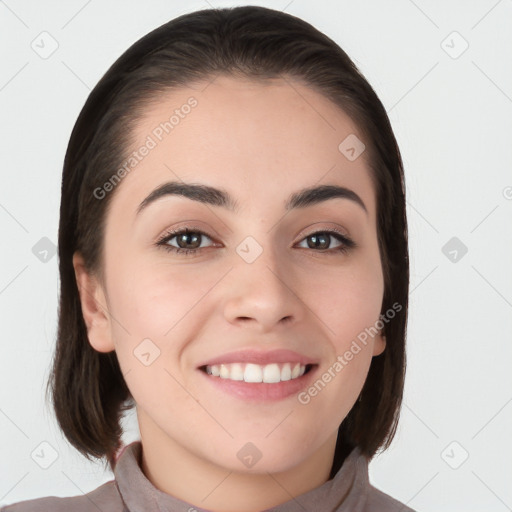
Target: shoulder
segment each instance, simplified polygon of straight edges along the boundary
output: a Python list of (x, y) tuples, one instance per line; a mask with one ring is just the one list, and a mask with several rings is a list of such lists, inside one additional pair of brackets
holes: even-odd
[(112, 480), (103, 484), (89, 493), (82, 495), (67, 497), (61, 497), (51, 496), (27, 500), (0, 507), (0, 512), (98, 512), (99, 509), (103, 512), (121, 512), (125, 511), (115, 480)]
[(389, 495), (370, 485), (368, 489), (365, 512), (417, 512), (395, 499)]

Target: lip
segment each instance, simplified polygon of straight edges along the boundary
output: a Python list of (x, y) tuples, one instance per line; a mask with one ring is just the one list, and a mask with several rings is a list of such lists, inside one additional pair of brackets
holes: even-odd
[[(236, 381), (209, 375), (202, 370), (198, 370), (200, 375), (215, 387), (224, 393), (247, 402), (258, 403), (263, 403), (274, 402), (285, 399), (298, 394), (302, 390), (310, 386), (312, 381), (318, 372), (319, 364), (314, 364), (307, 372), (298, 378), (287, 381), (283, 381), (276, 383), (249, 383), (242, 381)], [(227, 360), (223, 359), (224, 363)]]
[(276, 349), (269, 351), (265, 351), (249, 349), (245, 349), (224, 354), (205, 361), (198, 365), (198, 368), (214, 365), (234, 363), (250, 363), (264, 365), (274, 363), (299, 363), (305, 366), (309, 364), (313, 365), (317, 365), (318, 361), (307, 356), (290, 350), (282, 349)]

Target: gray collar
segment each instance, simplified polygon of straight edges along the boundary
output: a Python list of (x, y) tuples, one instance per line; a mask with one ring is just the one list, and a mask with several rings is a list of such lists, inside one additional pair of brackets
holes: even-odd
[[(369, 486), (368, 471), (368, 460), (356, 447), (345, 460), (342, 466), (333, 478), (320, 486), (294, 498), (289, 501), (261, 512), (363, 512)], [(147, 479), (141, 468), (142, 441), (135, 441), (125, 447), (119, 456), (114, 472), (117, 485), (121, 496), (129, 512), (189, 512), (194, 510), (198, 512), (210, 512), (205, 509), (199, 508), (174, 497), (158, 489)]]

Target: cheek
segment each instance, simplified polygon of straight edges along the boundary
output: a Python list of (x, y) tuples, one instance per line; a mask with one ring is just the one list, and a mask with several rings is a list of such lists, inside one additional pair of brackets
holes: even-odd
[(338, 353), (354, 338), (377, 323), (381, 311), (384, 288), (382, 274), (379, 265), (371, 265), (359, 264), (342, 269), (338, 272), (332, 272), (323, 276), (319, 274), (311, 278), (311, 282), (306, 282), (304, 296), (308, 296), (308, 302), (313, 310), (321, 319), (327, 335), (331, 340)]
[(140, 264), (131, 268), (127, 266), (113, 278), (110, 287), (114, 292), (112, 303), (112, 315), (134, 336), (168, 340), (180, 329), (182, 320), (190, 314), (212, 287), (218, 279), (218, 275), (204, 270), (187, 268), (186, 270), (178, 265), (171, 269), (168, 265)]
[(113, 312), (112, 332), (115, 342), (117, 355), (126, 383), (139, 407), (147, 411), (158, 411), (162, 422), (172, 421), (172, 411), (177, 409), (185, 413), (198, 407), (190, 395), (184, 391), (182, 384), (184, 383), (179, 361), (190, 335), (191, 323), (195, 307), (208, 289), (212, 286), (209, 282), (190, 284), (190, 279), (175, 271), (164, 273), (140, 266), (131, 273), (131, 279), (119, 279), (112, 287), (116, 290), (112, 308)]
[(110, 306), (112, 335), (115, 342), (117, 356), (128, 386), (137, 402), (150, 406), (151, 402), (157, 405), (164, 395), (174, 394), (174, 399), (182, 395), (183, 407), (187, 407), (190, 396), (184, 393), (178, 382), (183, 382), (179, 362), (189, 339), (196, 331), (198, 322), (197, 317), (206, 303), (201, 302), (219, 279), (218, 274), (187, 268), (186, 272), (178, 266), (171, 269), (167, 266), (138, 264), (131, 267), (126, 260), (109, 274)]
[[(341, 421), (348, 412), (357, 398), (366, 378), (373, 357), (373, 336), (377, 333), (376, 326), (380, 317), (384, 288), (382, 272), (377, 252), (365, 258), (354, 260), (354, 264), (331, 273), (327, 276), (317, 275), (315, 279), (316, 287), (312, 282), (307, 285), (309, 292), (309, 302), (322, 321), (325, 333), (330, 341), (331, 349), (328, 360), (317, 376), (315, 387), (300, 403), (314, 402), (315, 414), (327, 414), (329, 410), (337, 412), (336, 421)], [(322, 395), (320, 401), (314, 397)]]

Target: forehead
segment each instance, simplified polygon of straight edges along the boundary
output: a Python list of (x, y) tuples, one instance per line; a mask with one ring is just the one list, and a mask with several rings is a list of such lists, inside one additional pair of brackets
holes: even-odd
[(157, 185), (167, 181), (181, 180), (206, 184), (223, 188), (249, 207), (252, 199), (263, 197), (267, 201), (274, 197), (283, 203), (291, 191), (320, 184), (338, 184), (352, 188), (362, 197), (371, 213), (374, 208), (374, 193), (365, 151), (355, 160), (347, 158), (343, 144), (345, 140), (364, 140), (359, 128), (348, 115), (325, 97), (290, 77), (260, 81), (222, 76), (215, 79), (168, 91), (153, 99), (134, 129), (134, 143), (131, 150), (136, 152), (144, 146), (151, 147), (123, 180), (121, 194), (126, 201), (140, 203), (145, 195)]

